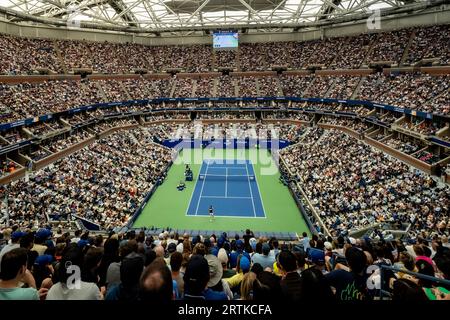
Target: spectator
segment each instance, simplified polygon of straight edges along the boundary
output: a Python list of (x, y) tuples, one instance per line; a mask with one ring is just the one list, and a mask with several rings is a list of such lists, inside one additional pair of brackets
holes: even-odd
[(94, 283), (98, 285), (100, 280), (98, 273), (98, 269), (101, 263), (103, 256), (103, 248), (99, 248), (91, 247), (86, 252), (84, 256), (83, 266), (82, 271), (82, 280), (86, 282), (90, 282)]
[(321, 301), (335, 301), (335, 297), (322, 272), (315, 268), (310, 268), (305, 270), (301, 273), (300, 286), (299, 301), (309, 301), (311, 302), (316, 301), (317, 297), (320, 297)]
[(342, 301), (365, 300), (371, 299), (370, 298), (366, 285), (367, 281), (366, 266), (367, 268), (367, 258), (363, 251), (355, 247), (351, 247), (345, 251), (345, 256), (349, 266), (349, 271), (341, 269), (330, 272), (325, 277), (329, 284), (331, 286), (336, 290), (335, 294), (338, 300)]
[(283, 298), (292, 303), (300, 301), (300, 286), (301, 282), (299, 273), (297, 271), (297, 265), (295, 257), (293, 253), (289, 251), (282, 251), (278, 257), (277, 263), (279, 266), (282, 275), (282, 279), (280, 283), (283, 296)]
[[(26, 234), (20, 231), (16, 231), (11, 233), (11, 243), (7, 243), (2, 249), (0, 252), (0, 265), (1, 267), (1, 262), (4, 255), (8, 252), (14, 249), (16, 249), (20, 247), (20, 242), (21, 238), (25, 236)], [(0, 266), (0, 270), (1, 272), (1, 268)]]
[[(246, 273), (241, 283), (240, 295), (240, 299), (243, 300), (254, 300), (254, 287), (256, 286), (258, 289), (258, 285), (255, 285), (255, 281), (256, 282), (259, 282), (255, 273), (253, 272), (249, 272), (247, 273)], [(261, 285), (259, 285), (259, 288), (261, 288)]]
[(69, 245), (66, 249), (61, 260), (57, 273), (57, 282), (49, 289), (46, 300), (102, 300), (103, 297), (99, 289), (95, 283), (87, 282), (81, 280), (81, 267), (83, 264), (83, 257), (82, 250), (76, 245)]
[(178, 291), (181, 297), (184, 295), (184, 283), (183, 276), (180, 272), (181, 267), (183, 258), (181, 253), (179, 252), (175, 252), (171, 254), (170, 259), (170, 265), (172, 278), (177, 284)]
[[(35, 281), (31, 273), (27, 268), (27, 251), (22, 248), (15, 248), (4, 255), (1, 263), (0, 284), (0, 300), (39, 300), (40, 296), (45, 297), (47, 289), (42, 289), (38, 292), (36, 289)], [(28, 288), (21, 288), (20, 285), (21, 282), (29, 286)]]
[(136, 301), (139, 298), (139, 281), (144, 269), (144, 259), (140, 256), (134, 256), (132, 257), (126, 258), (121, 262), (120, 269), (120, 284), (115, 286), (109, 290), (104, 300)]
[(35, 261), (32, 269), (32, 273), (35, 280), (36, 286), (37, 289), (44, 288), (50, 289), (53, 284), (52, 280), (54, 272), (54, 269), (52, 264), (53, 260), (53, 255), (46, 254), (37, 257)]
[(250, 257), (248, 253), (244, 251), (244, 242), (240, 239), (236, 241), (235, 246), (236, 244), (236, 249), (231, 252), (230, 257), (229, 263), (231, 268), (236, 268), (238, 256), (242, 255), (246, 256), (246, 258), (250, 260)]
[(408, 279), (400, 279), (395, 281), (393, 287), (393, 293), (392, 300), (398, 302), (420, 302), (427, 301), (428, 299), (421, 287), (414, 282)]
[(240, 255), (239, 257), (238, 255), (238, 266), (240, 266), (236, 268), (236, 273), (235, 275), (231, 277), (226, 279), (231, 290), (236, 290), (240, 285), (245, 274), (250, 271), (251, 264), (249, 259), (244, 255)]
[(207, 284), (207, 289), (204, 293), (206, 300), (229, 300), (233, 298), (233, 295), (228, 285), (228, 282), (222, 279), (223, 274), (223, 270), (222, 265), (217, 257), (211, 254), (207, 254), (205, 257), (208, 263), (209, 269), (209, 280)]
[(184, 289), (185, 293), (184, 296), (184, 300), (206, 300), (204, 293), (207, 287), (207, 285), (210, 279), (209, 272), (209, 268), (207, 260), (201, 255), (193, 255), (188, 262), (186, 267), (186, 271), (183, 277), (184, 283)]
[(269, 244), (265, 243), (262, 246), (262, 254), (258, 253), (255, 253), (252, 257), (252, 264), (259, 263), (263, 268), (264, 269), (268, 268), (272, 269), (275, 261), (275, 257), (271, 255), (269, 255), (270, 251), (270, 247)]
[(223, 271), (223, 279), (230, 278), (236, 274), (236, 271), (228, 268), (228, 255), (225, 249), (224, 248), (220, 248), (218, 252), (218, 258), (221, 263)]
[(303, 249), (306, 253), (307, 251), (310, 246), (309, 244), (310, 240), (306, 232), (304, 232), (303, 231), (302, 236), (301, 242), (303, 246)]
[(50, 230), (43, 228), (41, 229), (40, 229), (36, 232), (35, 237), (34, 245), (32, 249), (34, 251), (38, 252), (39, 255), (43, 255), (44, 253), (47, 249), (47, 245), (45, 245), (52, 234)]
[(169, 269), (160, 257), (152, 262), (149, 266), (147, 266), (142, 275), (140, 281), (140, 291), (139, 296), (141, 301), (145, 301), (155, 303), (161, 303), (165, 304), (169, 302), (174, 299), (173, 283)]

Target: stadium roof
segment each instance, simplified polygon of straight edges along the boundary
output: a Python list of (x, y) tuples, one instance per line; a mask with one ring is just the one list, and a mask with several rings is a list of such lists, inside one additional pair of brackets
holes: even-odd
[(7, 20), (15, 22), (29, 21), (46, 25), (89, 28), (132, 32), (151, 33), (221, 29), (225, 28), (271, 30), (271, 29), (312, 27), (326, 24), (343, 22), (366, 18), (372, 14), (374, 10), (381, 10), (382, 15), (388, 15), (409, 12), (431, 6), (435, 6), (445, 1), (435, 0), (0, 0), (0, 11)]

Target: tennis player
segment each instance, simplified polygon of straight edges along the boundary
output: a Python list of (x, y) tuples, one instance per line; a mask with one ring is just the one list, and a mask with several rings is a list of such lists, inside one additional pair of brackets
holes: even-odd
[(214, 209), (212, 205), (211, 206), (210, 204), (209, 209), (210, 222), (213, 222), (215, 218), (214, 215)]

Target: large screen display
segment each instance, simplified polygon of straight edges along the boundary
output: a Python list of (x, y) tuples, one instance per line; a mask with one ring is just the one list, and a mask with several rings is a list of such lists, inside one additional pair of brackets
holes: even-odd
[(238, 33), (236, 32), (215, 32), (217, 33), (213, 33), (213, 47), (214, 49), (233, 48), (237, 48), (238, 46)]

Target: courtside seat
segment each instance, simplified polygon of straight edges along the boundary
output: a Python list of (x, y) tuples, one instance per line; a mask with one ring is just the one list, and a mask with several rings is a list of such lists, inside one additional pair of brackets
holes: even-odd
[(289, 237), (289, 236), (288, 232), (280, 232), (279, 234), (278, 232), (277, 238), (282, 239), (288, 239)]
[(200, 234), (199, 230), (190, 230), (189, 233), (191, 237), (194, 237)]

